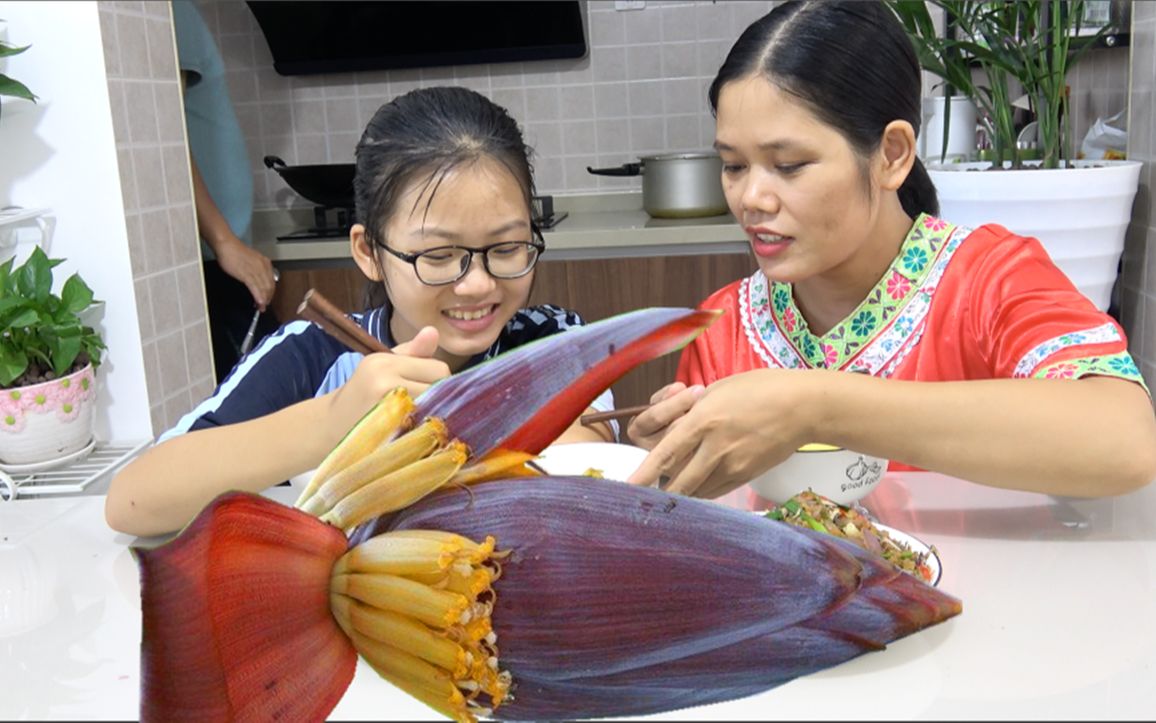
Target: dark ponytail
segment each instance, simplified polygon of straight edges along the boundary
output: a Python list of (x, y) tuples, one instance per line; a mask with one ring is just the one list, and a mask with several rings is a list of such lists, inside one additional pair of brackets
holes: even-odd
[[(777, 87), (801, 100), (816, 116), (842, 134), (860, 157), (866, 158), (878, 150), (885, 126), (896, 119), (909, 122), (917, 135), (921, 125), (921, 71), (915, 49), (898, 19), (884, 2), (824, 0), (794, 1), (782, 4), (749, 26), (735, 43), (708, 90), (712, 112), (717, 112), (718, 94), (727, 83), (759, 72)], [(918, 158), (898, 194), (905, 212), (913, 217), (920, 213), (939, 214), (937, 192), (922, 162)]]
[(923, 212), (938, 217), (939, 209), (937, 191), (921, 159), (917, 157), (908, 175), (898, 191), (898, 197), (906, 214), (913, 218)]

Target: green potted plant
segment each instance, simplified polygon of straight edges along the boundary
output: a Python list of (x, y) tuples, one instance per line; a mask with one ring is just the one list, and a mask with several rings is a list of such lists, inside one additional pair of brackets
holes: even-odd
[(0, 464), (8, 466), (38, 464), (66, 458), (84, 450), (91, 444), (95, 402), (95, 369), (99, 366), (105, 346), (99, 333), (83, 322), (81, 315), (96, 302), (88, 285), (75, 273), (65, 281), (58, 294), (53, 292), (53, 271), (64, 259), (51, 259), (37, 246), (23, 263), (15, 266), (15, 257), (0, 264), (0, 451)]
[[(928, 163), (928, 170), (939, 193), (942, 217), (952, 222), (972, 226), (988, 222), (999, 223), (1020, 234), (1038, 238), (1071, 281), (1102, 310), (1108, 309), (1142, 165), (1134, 161), (1076, 161), (1068, 103), (1067, 72), (1108, 28), (1100, 28), (1095, 34), (1080, 36), (1085, 0), (1021, 0), (1017, 2), (992, 2), (985, 0), (930, 0), (930, 4), (943, 10), (955, 33), (940, 32), (924, 0), (901, 0), (890, 4), (913, 43), (923, 69), (941, 78), (953, 91), (970, 99), (1001, 163)], [(1037, 125), (1037, 161), (1027, 161), (1018, 143), (1014, 101), (1025, 94)], [(951, 120), (944, 122), (944, 145)], [(928, 138), (928, 149), (937, 144)]]
[(1038, 126), (1039, 155), (1042, 168), (1058, 168), (1062, 161), (1073, 159), (1066, 79), (1068, 71), (1108, 28), (1102, 26), (1094, 36), (1077, 38), (1082, 22), (1085, 0), (1021, 0), (1017, 2), (994, 2), (970, 0), (931, 0), (945, 11), (960, 37), (938, 31), (924, 0), (902, 0), (892, 5), (914, 43), (923, 68), (943, 79), (951, 88), (972, 100), (979, 111), (980, 121), (992, 142), (996, 157), (1006, 159), (1012, 168), (1022, 167), (1015, 117), (1013, 80), (1022, 88)]
[[(19, 98), (35, 102), (37, 98), (26, 85), (0, 72), (0, 112), (2, 112), (2, 96)], [(22, 53), (31, 46), (16, 47), (0, 39), (0, 58), (12, 56)]]

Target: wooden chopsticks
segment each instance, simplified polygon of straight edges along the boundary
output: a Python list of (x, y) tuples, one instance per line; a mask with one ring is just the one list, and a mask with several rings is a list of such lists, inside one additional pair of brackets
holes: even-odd
[(580, 418), (581, 423), (586, 426), (612, 420), (619, 420), (636, 416), (650, 408), (650, 404), (628, 407), (601, 412), (592, 413), (584, 415)]
[[(363, 354), (378, 353), (392, 353), (390, 349), (351, 319), (315, 289), (311, 288), (306, 293), (297, 309), (298, 315), (321, 326), (329, 334), (353, 350)], [(583, 415), (580, 420), (583, 425), (588, 426), (612, 420), (619, 420), (633, 417), (648, 409), (651, 405), (642, 405)]]
[(311, 288), (306, 293), (297, 310), (298, 315), (319, 325), (332, 336), (353, 350), (363, 354), (378, 353), (392, 353), (390, 349), (351, 319), (315, 289)]

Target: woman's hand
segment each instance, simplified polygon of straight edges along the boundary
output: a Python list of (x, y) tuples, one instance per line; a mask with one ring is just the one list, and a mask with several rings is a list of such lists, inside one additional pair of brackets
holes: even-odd
[[(739, 374), (714, 383), (667, 430), (628, 482), (645, 486), (651, 485), (661, 477), (670, 477), (664, 489), (673, 493), (710, 498), (718, 497), (744, 484), (757, 475), (784, 460), (800, 446), (813, 440), (807, 398), (811, 377), (790, 371), (767, 369)], [(690, 390), (684, 390), (639, 417), (636, 421), (650, 424), (647, 415), (660, 422), (666, 410), (656, 412), (661, 405), (676, 410), (671, 401)]]
[(686, 414), (706, 390), (702, 385), (695, 385), (689, 388), (681, 382), (675, 382), (660, 389), (651, 396), (650, 401), (651, 407), (634, 418), (628, 426), (627, 435), (634, 444), (645, 449), (652, 449), (662, 440), (672, 427)]
[(400, 386), (405, 387), (411, 398), (415, 399), (435, 382), (449, 376), (451, 372), (447, 364), (433, 357), (438, 347), (438, 331), (432, 327), (424, 327), (411, 341), (393, 347), (393, 353), (376, 353), (365, 356), (349, 380), (331, 396), (326, 423), (327, 433), (335, 436), (330, 447), (335, 446), (353, 426), (391, 390)]

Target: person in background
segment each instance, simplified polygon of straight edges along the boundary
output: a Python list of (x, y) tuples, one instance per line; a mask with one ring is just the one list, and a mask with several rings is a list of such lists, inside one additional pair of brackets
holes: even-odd
[(992, 224), (969, 230), (939, 218), (935, 189), (915, 152), (920, 120), (921, 71), (913, 46), (889, 8), (882, 2), (791, 2), (779, 6), (742, 32), (710, 87), (709, 100), (717, 119), (715, 144), (723, 159), (722, 183), (731, 210), (747, 233), (759, 271), (714, 293), (701, 306), (725, 310), (724, 316), (683, 351), (675, 383), (655, 393), (652, 407), (631, 423), (629, 437), (651, 451), (629, 482), (648, 485), (667, 475), (669, 492), (718, 498), (780, 462), (805, 443), (825, 443), (997, 487), (1073, 496), (1117, 495), (1138, 489), (1156, 477), (1156, 417), (1121, 327), (1077, 291), (1037, 242)]
[[(436, 381), (520, 345), (583, 324), (577, 313), (549, 305), (526, 307), (544, 240), (531, 220), (532, 175), (529, 151), (515, 121), (505, 110), (474, 91), (452, 86), (411, 91), (378, 109), (357, 145), (354, 188), (357, 220), (350, 232), (352, 255), (359, 268), (385, 292), (382, 304), (353, 317), (365, 330), (395, 351), (364, 356), (350, 350), (313, 323), (299, 320), (284, 325), (244, 359), (225, 383), (112, 480), (106, 506), (107, 522), (117, 530), (145, 536), (179, 529), (218, 494), (231, 489), (258, 491), (316, 468), (355, 423), (392, 389), (403, 385), (414, 398)], [(605, 424), (587, 428), (576, 422), (558, 441), (610, 441), (617, 432)], [(591, 405), (598, 412), (614, 408), (609, 389)]]
[(184, 99), (196, 215), (203, 246), (205, 291), (217, 382), (222, 382), (241, 357), (241, 348), (256, 311), (261, 311), (254, 334), (254, 343), (278, 328), (277, 319), (268, 307), (275, 293), (275, 275), (271, 260), (250, 246), (253, 205), (252, 177), (244, 138), (229, 97), (222, 58), (211, 33), (191, 0), (174, 0), (172, 7)]

